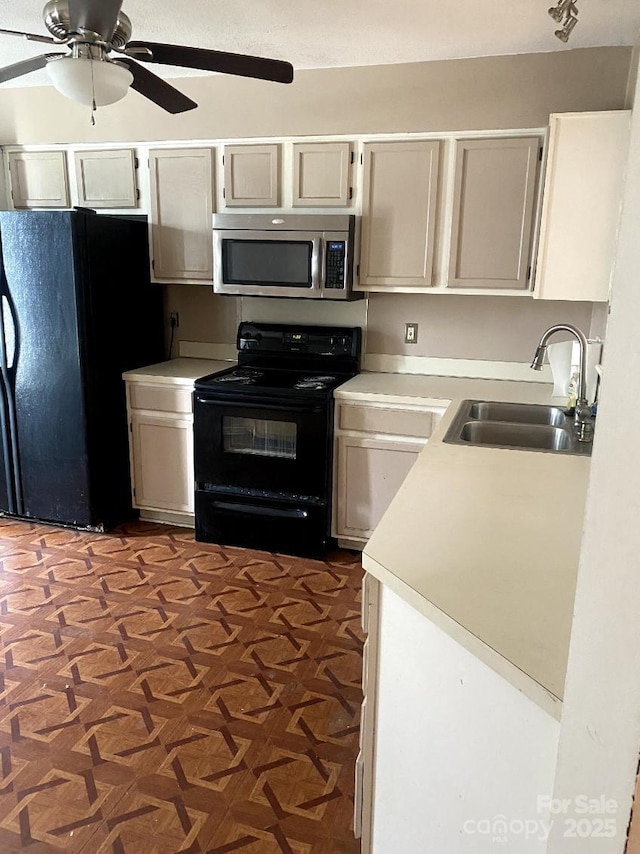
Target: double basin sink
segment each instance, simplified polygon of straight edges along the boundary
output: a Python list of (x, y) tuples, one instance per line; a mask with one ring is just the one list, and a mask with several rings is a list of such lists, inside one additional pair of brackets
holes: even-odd
[(443, 440), (446, 443), (569, 454), (591, 455), (592, 442), (579, 442), (573, 427), (573, 416), (556, 406), (485, 401), (465, 400), (461, 404)]

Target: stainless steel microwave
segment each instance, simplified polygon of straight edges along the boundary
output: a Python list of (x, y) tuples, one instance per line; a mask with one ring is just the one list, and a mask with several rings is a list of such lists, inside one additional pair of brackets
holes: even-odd
[(362, 294), (352, 292), (355, 224), (355, 215), (271, 214), (221, 214), (213, 216), (214, 288), (216, 293), (233, 295), (345, 300), (360, 299)]

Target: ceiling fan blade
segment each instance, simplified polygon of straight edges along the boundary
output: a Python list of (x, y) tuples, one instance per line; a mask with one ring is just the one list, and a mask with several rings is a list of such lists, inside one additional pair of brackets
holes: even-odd
[(141, 61), (206, 70), (285, 83), (290, 83), (293, 79), (293, 67), (290, 63), (278, 60), (190, 47), (140, 41), (130, 41), (126, 47), (126, 53), (133, 55)]
[(0, 34), (17, 36), (31, 41), (54, 44), (62, 44), (63, 42), (57, 40), (47, 36), (40, 35), (19, 31), (0, 28)]
[(134, 77), (131, 87), (150, 100), (168, 112), (174, 114), (181, 113), (196, 108), (197, 104), (174, 87), (158, 76), (131, 59), (127, 58), (118, 59), (118, 63), (122, 63), (128, 67)]
[(99, 34), (108, 44), (113, 36), (123, 0), (68, 0), (69, 12), (69, 31), (74, 32), (80, 30), (87, 30)]
[(56, 56), (62, 56), (66, 54), (51, 53), (31, 58), (5, 67), (0, 69), (0, 83), (2, 83), (40, 69), (45, 67), (49, 58)]

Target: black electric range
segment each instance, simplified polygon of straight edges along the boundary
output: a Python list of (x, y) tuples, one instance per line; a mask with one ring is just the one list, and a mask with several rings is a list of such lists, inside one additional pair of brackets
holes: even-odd
[(358, 372), (360, 363), (361, 328), (249, 323), (241, 323), (237, 332), (238, 365), (200, 379), (195, 382), (194, 411), (195, 505), (196, 540), (313, 557), (323, 557), (332, 543), (330, 535), (333, 462), (333, 390)]

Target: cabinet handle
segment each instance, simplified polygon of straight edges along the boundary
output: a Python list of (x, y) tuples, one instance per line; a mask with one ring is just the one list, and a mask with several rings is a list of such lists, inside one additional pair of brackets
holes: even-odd
[(308, 511), (300, 509), (282, 509), (250, 504), (237, 504), (232, 502), (214, 501), (211, 506), (218, 509), (253, 515), (267, 516), (281, 518), (308, 519)]

